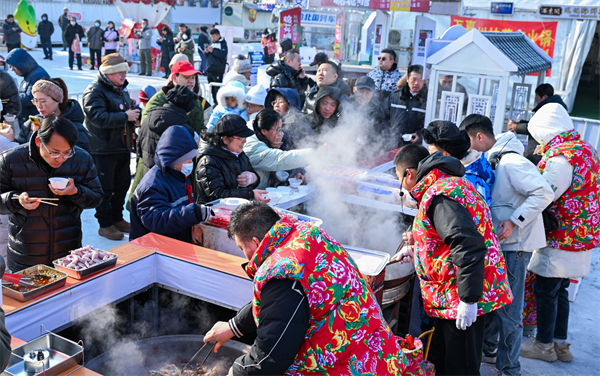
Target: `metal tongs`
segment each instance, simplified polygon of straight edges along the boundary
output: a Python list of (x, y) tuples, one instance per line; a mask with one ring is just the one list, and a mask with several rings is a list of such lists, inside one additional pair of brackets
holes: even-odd
[(38, 283), (33, 282), (32, 278), (28, 276), (24, 276), (21, 274), (14, 274), (6, 273), (2, 276), (2, 280), (17, 285), (21, 285), (31, 287), (39, 287)]
[[(395, 253), (390, 259), (390, 260), (387, 265), (389, 265), (397, 263), (401, 261), (402, 260), (398, 258), (400, 252), (405, 245), (406, 243), (403, 238), (403, 240), (400, 243)], [(411, 225), (407, 228), (406, 232), (410, 232), (412, 229), (412, 225)]]
[[(210, 342), (206, 342), (193, 356), (186, 364), (183, 368), (181, 372), (182, 375), (189, 365), (200, 353), (208, 344)], [(208, 353), (204, 359), (200, 364), (199, 366), (202, 366), (206, 361), (212, 352), (217, 343), (216, 340), (215, 342), (210, 349)]]

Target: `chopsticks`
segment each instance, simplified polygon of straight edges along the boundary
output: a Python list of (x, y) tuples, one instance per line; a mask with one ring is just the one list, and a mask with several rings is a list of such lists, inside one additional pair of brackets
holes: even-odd
[[(58, 204), (50, 202), (48, 201), (58, 201), (59, 199), (59, 198), (36, 198), (38, 199), (40, 200), (40, 203), (44, 203), (45, 204), (54, 206), (58, 206)], [(13, 196), (12, 199), (18, 199), (21, 197), (17, 196)], [(35, 198), (37, 197), (29, 197), (29, 199), (37, 199)]]

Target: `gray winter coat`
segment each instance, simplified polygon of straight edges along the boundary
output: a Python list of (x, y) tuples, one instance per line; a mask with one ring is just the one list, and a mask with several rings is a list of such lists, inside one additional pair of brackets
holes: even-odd
[(148, 50), (151, 48), (151, 44), (152, 30), (150, 26), (146, 26), (140, 33), (140, 31), (136, 31), (135, 35), (140, 39), (139, 42), (138, 48), (141, 50)]
[(99, 27), (94, 26), (89, 28), (86, 34), (87, 39), (89, 48), (95, 50), (101, 50), (103, 46), (103, 40), (104, 30)]
[[(6, 37), (6, 44), (16, 44), (20, 43), (20, 35), (21, 29), (16, 22), (10, 23), (8, 23), (5, 19), (3, 26), (3, 32)], [(14, 28), (18, 29), (15, 31), (12, 29)]]

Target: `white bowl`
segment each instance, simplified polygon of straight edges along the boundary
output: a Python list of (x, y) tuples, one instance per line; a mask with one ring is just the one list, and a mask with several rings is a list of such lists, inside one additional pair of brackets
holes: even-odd
[(297, 188), (301, 185), (302, 181), (301, 179), (291, 178), (289, 178), (288, 180), (290, 188)]
[(292, 194), (292, 188), (291, 188), (287, 186), (279, 186), (277, 189), (277, 193), (279, 193), (283, 195), (284, 196), (288, 196)]
[(58, 189), (61, 190), (66, 188), (69, 182), (70, 181), (66, 178), (58, 177), (54, 178), (49, 178), (50, 183), (54, 189)]
[(281, 193), (274, 192), (270, 192), (268, 196), (269, 196), (270, 200), (269, 204), (275, 205), (279, 203), (281, 200), (283, 196)]
[(277, 188), (273, 187), (268, 187), (264, 189), (268, 192), (276, 192), (277, 190)]

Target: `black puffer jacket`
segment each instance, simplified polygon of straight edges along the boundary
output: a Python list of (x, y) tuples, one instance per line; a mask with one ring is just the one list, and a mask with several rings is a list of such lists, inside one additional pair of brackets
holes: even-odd
[[(325, 86), (320, 89), (315, 99), (315, 110), (311, 113), (307, 114), (304, 119), (306, 123), (308, 123), (317, 136), (318, 135), (330, 129), (335, 128), (341, 115), (341, 109), (343, 101), (347, 101), (347, 98), (336, 88), (332, 86)], [(326, 95), (338, 101), (338, 106), (335, 112), (329, 118), (325, 119), (320, 113), (318, 109), (318, 104)]]
[(196, 175), (197, 192), (196, 203), (204, 203), (223, 198), (234, 197), (249, 199), (254, 199), (253, 189), (257, 187), (260, 182), (259, 178), (253, 185), (246, 187), (239, 187), (237, 180), (238, 175), (245, 171), (255, 172), (252, 167), (249, 158), (243, 152), (237, 157), (229, 151), (221, 147), (211, 145), (201, 138), (199, 148), (198, 162), (195, 173)]
[[(527, 147), (523, 155), (533, 163), (537, 165), (541, 159), (541, 155), (535, 154), (535, 150), (539, 144), (531, 135), (528, 130), (528, 120), (520, 120), (515, 130), (515, 133), (528, 135), (528, 142)], [(567, 106), (559, 95), (554, 95), (545, 99), (536, 106), (532, 111), (533, 113), (537, 112), (540, 108), (549, 103), (557, 103), (561, 105), (568, 111)]]
[(47, 20), (45, 21), (41, 21), (38, 25), (38, 33), (41, 39), (45, 39), (43, 38), (49, 39), (54, 32), (54, 28), (53, 23)]
[[(0, 214), (9, 214), (8, 268), (15, 271), (38, 264), (51, 265), (53, 260), (67, 255), (69, 251), (81, 247), (82, 236), (80, 215), (84, 209), (91, 209), (99, 205), (104, 195), (91, 156), (81, 148), (75, 146), (75, 155), (66, 161), (57, 169), (51, 168), (41, 157), (35, 142), (36, 131), (28, 144), (21, 145), (0, 154)], [(79, 192), (73, 196), (55, 196), (48, 187), (50, 177), (68, 177), (73, 179)], [(21, 194), (26, 191), (30, 197), (59, 197), (58, 207), (42, 204), (35, 210), (25, 210), (13, 196)]]
[(74, 40), (77, 34), (79, 37), (80, 42), (82, 43), (83, 39), (85, 36), (83, 29), (77, 22), (74, 26), (69, 24), (66, 29), (65, 32), (65, 38), (70, 48)]
[[(309, 90), (306, 96), (306, 102), (304, 106), (304, 112), (309, 113), (314, 112), (315, 104), (320, 88), (319, 86), (315, 85)], [(333, 87), (339, 90), (344, 100), (348, 99), (352, 94), (351, 90), (347, 83), (341, 78), (338, 78), (334, 83), (328, 86), (323, 86), (323, 88), (328, 87)]]
[(427, 88), (425, 85), (414, 97), (409, 89), (409, 85), (405, 85), (400, 89), (395, 91), (384, 100), (382, 106), (383, 114), (383, 121), (376, 124), (375, 132), (380, 135), (382, 140), (387, 140), (385, 143), (386, 151), (395, 149), (404, 145), (405, 143), (402, 138), (402, 134), (409, 134), (416, 133), (420, 135), (424, 127), (425, 115), (425, 110), (427, 102)]
[(163, 133), (171, 126), (176, 125), (180, 125), (184, 126), (194, 138), (194, 131), (187, 123), (188, 119), (185, 110), (169, 103), (159, 107), (154, 107), (149, 111), (142, 124), (137, 145), (138, 150), (138, 154), (143, 160), (143, 173), (144, 175), (156, 164), (154, 163), (156, 148), (159, 140)]
[[(81, 107), (77, 101), (69, 98), (67, 108), (58, 117), (63, 117), (69, 120), (74, 124), (78, 131), (78, 140), (77, 145), (90, 153), (88, 132), (87, 131), (83, 124), (85, 119), (83, 111)], [(19, 137), (15, 140), (20, 144), (28, 143), (32, 133), (32, 125), (30, 120), (27, 120), (26, 122), (20, 125)], [(44, 119), (41, 115), (37, 115), (40, 121)]]
[(271, 78), (270, 88), (290, 88), (296, 90), (300, 97), (301, 103), (301, 107), (303, 107), (306, 99), (306, 92), (309, 82), (309, 77), (300, 78), (297, 76), (301, 73), (286, 64), (281, 60), (278, 60), (269, 66), (266, 70), (266, 72)]
[(125, 153), (129, 152), (122, 140), (123, 128), (127, 125), (128, 118), (125, 111), (133, 107), (133, 103), (126, 88), (128, 83), (126, 80), (123, 86), (117, 87), (105, 76), (101, 73), (98, 73), (97, 78), (87, 86), (84, 92), (82, 101), (86, 118), (86, 127), (89, 133), (90, 140), (90, 153), (97, 155), (105, 155)]
[(6, 103), (3, 103), (3, 108), (1, 114), (3, 116), (7, 114), (11, 114), (18, 117), (21, 111), (21, 101), (18, 88), (16, 84), (11, 75), (0, 69), (0, 98), (10, 100)]

